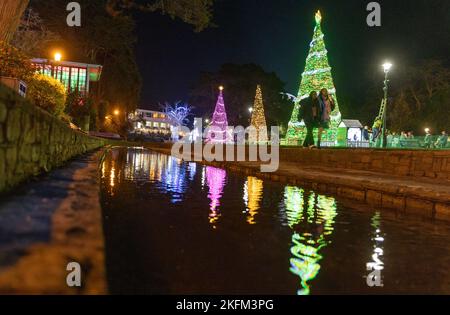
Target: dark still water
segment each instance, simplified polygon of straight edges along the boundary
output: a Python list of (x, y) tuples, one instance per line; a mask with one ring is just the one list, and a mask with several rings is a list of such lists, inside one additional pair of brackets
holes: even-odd
[(363, 206), (349, 208), (334, 198), (297, 187), (268, 182), (193, 163), (185, 163), (171, 157), (136, 148), (110, 150), (102, 164), (101, 173), (102, 196), (106, 242), (106, 260), (110, 293), (117, 294), (336, 294), (450, 293), (450, 225), (397, 216), (391, 212), (379, 212)]

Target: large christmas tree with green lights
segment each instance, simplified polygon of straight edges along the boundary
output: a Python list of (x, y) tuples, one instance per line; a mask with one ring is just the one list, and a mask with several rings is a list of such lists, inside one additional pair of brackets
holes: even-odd
[(330, 129), (323, 137), (323, 141), (335, 141), (337, 129), (341, 121), (341, 114), (340, 112), (331, 70), (328, 60), (328, 52), (324, 40), (324, 35), (321, 27), (322, 17), (319, 10), (315, 15), (316, 24), (313, 39), (310, 45), (310, 50), (306, 62), (305, 70), (302, 76), (300, 88), (290, 123), (287, 135), (287, 140), (298, 140), (302, 141), (306, 135), (306, 129), (304, 123), (299, 120), (300, 101), (308, 97), (312, 91), (320, 92), (324, 88), (328, 89), (329, 94), (335, 99), (336, 107), (331, 116), (331, 124)]

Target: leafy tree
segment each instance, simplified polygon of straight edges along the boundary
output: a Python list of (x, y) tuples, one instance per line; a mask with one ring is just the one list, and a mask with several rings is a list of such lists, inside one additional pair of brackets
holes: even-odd
[(22, 17), (19, 26), (12, 39), (11, 44), (25, 53), (30, 56), (36, 56), (45, 55), (45, 51), (51, 43), (61, 39), (58, 35), (52, 31), (48, 30), (42, 19), (37, 12), (30, 8), (25, 13)]
[(0, 76), (12, 77), (27, 81), (33, 77), (34, 70), (29, 60), (29, 57), (22, 52), (16, 48), (10, 45), (5, 42), (0, 42)]
[(2, 0), (0, 3), (0, 41), (9, 42), (12, 38), (20, 22), (21, 17), (23, 13), (29, 4), (29, 0)]
[(398, 131), (414, 130), (419, 134), (423, 132), (424, 128), (428, 127), (435, 131), (449, 129), (450, 101), (449, 95), (450, 89), (450, 69), (443, 61), (437, 60), (426, 60), (416, 66), (409, 66), (399, 70), (399, 75), (398, 80), (391, 90), (393, 97), (388, 112), (388, 128)]
[(131, 9), (137, 9), (142, 11), (155, 12), (159, 12), (165, 15), (167, 15), (174, 19), (178, 18), (185, 22), (194, 26), (196, 32), (199, 32), (211, 25), (213, 0), (155, 0), (139, 1), (141, 2), (130, 0), (109, 0), (107, 3), (107, 10), (111, 15), (116, 16), (128, 11)]
[(68, 93), (66, 100), (65, 109), (65, 113), (71, 117), (72, 117), (73, 122), (79, 126), (83, 125), (85, 122), (87, 116), (90, 120), (90, 128), (95, 131), (97, 124), (96, 120), (97, 112), (93, 106), (93, 102), (92, 98), (83, 96), (77, 91), (72, 92)]
[(51, 77), (40, 74), (35, 74), (32, 78), (28, 85), (27, 98), (31, 100), (35, 105), (40, 107), (53, 114), (58, 117), (63, 117), (66, 101), (66, 90), (63, 84), (57, 80)]
[(426, 60), (417, 66), (410, 66), (405, 69), (405, 87), (409, 96), (414, 102), (417, 109), (422, 109), (425, 104), (438, 92), (446, 89), (450, 87), (450, 69), (445, 66), (443, 60)]
[[(32, 4), (43, 20), (47, 28), (52, 32), (62, 35), (60, 40), (54, 42), (52, 46), (64, 47), (66, 58), (82, 62), (100, 64), (104, 67), (100, 82), (91, 86), (91, 94), (93, 98), (93, 111), (100, 112), (99, 105), (102, 100), (111, 105), (110, 111), (114, 108), (118, 108), (122, 112), (130, 112), (136, 108), (140, 97), (141, 80), (134, 54), (134, 47), (136, 40), (134, 32), (135, 24), (133, 19), (128, 15), (111, 16), (106, 10), (107, 0), (79, 0), (80, 5), (83, 9), (82, 22), (82, 27), (74, 28), (67, 26), (65, 19), (60, 18), (68, 13), (64, 10), (68, 1), (60, 0), (34, 0)], [(104, 116), (99, 116), (99, 125), (103, 124)]]
[(284, 92), (284, 84), (275, 73), (267, 73), (260, 66), (253, 64), (240, 65), (232, 64), (224, 64), (218, 72), (214, 73), (208, 72), (202, 73), (198, 81), (195, 85), (191, 93), (191, 104), (195, 104), (197, 110), (197, 114), (211, 116), (214, 109), (214, 105), (217, 99), (219, 85), (224, 85), (224, 96), (229, 124), (235, 126), (240, 125), (245, 126), (249, 126), (251, 117), (249, 110), (253, 105), (255, 97), (255, 89), (259, 83), (264, 91), (263, 95), (266, 115), (269, 127), (278, 125), (287, 126), (291, 114), (293, 109), (293, 103), (283, 97), (280, 93)]
[[(53, 43), (54, 46), (65, 47), (70, 59), (103, 65), (103, 71), (101, 79), (95, 88), (94, 99), (95, 107), (100, 112), (99, 108), (100, 101), (106, 101), (113, 108), (118, 108), (123, 112), (128, 113), (134, 111), (138, 104), (140, 98), (141, 78), (135, 58), (134, 48), (136, 41), (135, 30), (135, 22), (130, 14), (134, 10), (145, 10), (151, 12), (158, 12), (179, 18), (186, 22), (194, 25), (198, 31), (203, 29), (210, 23), (212, 0), (188, 0), (144, 1), (135, 1), (119, 0), (78, 0), (83, 9), (82, 28), (74, 28), (68, 27), (65, 20), (60, 17), (67, 15), (66, 9), (67, 1), (63, 0), (34, 0), (30, 3), (43, 19), (48, 30), (60, 35), (61, 39)], [(100, 126), (103, 122), (104, 116), (99, 115)]]

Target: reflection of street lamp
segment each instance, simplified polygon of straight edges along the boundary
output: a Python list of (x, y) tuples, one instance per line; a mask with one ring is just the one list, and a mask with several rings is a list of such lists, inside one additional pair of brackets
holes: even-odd
[(385, 62), (383, 65), (384, 73), (385, 71), (384, 91), (384, 96), (385, 106), (383, 116), (382, 140), (382, 147), (385, 148), (387, 147), (386, 135), (387, 115), (388, 95), (388, 89), (389, 81), (388, 76), (391, 69), (393, 65), (389, 62)]
[(114, 113), (115, 116), (119, 116), (120, 115), (120, 111), (119, 110), (115, 110)]

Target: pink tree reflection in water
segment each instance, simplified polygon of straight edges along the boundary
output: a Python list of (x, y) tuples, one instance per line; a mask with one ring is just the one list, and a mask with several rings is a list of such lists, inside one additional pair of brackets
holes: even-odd
[(225, 170), (212, 167), (206, 167), (206, 176), (207, 184), (209, 188), (209, 192), (208, 197), (211, 201), (210, 206), (211, 211), (209, 217), (211, 224), (215, 224), (220, 218), (220, 213), (218, 209), (220, 205), (220, 200), (223, 195), (223, 191), (226, 184), (226, 179), (227, 175)]

